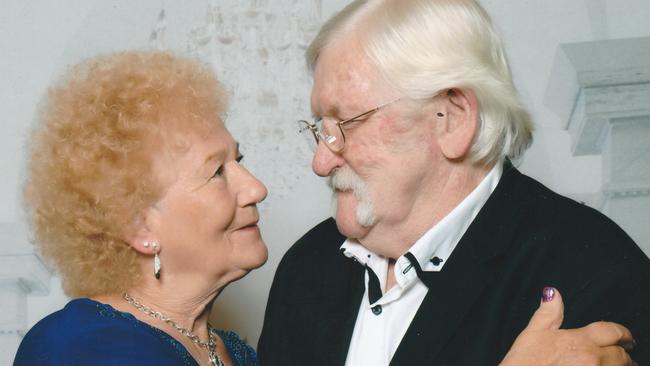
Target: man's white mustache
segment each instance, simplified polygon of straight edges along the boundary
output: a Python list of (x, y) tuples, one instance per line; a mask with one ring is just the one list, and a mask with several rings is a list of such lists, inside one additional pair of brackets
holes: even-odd
[(327, 182), (328, 186), (334, 190), (345, 191), (352, 191), (358, 202), (356, 213), (356, 218), (358, 223), (363, 226), (368, 227), (373, 225), (375, 221), (374, 209), (374, 205), (366, 184), (361, 177), (359, 177), (350, 167), (343, 167), (338, 169), (328, 178)]
[(367, 195), (367, 191), (365, 183), (350, 167), (344, 167), (336, 170), (333, 174), (329, 176), (327, 182), (329, 187), (334, 190), (345, 191), (352, 191), (356, 198), (360, 199)]

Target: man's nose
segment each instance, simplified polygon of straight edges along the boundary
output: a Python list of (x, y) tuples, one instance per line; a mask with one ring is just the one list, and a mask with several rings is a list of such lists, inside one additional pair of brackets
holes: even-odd
[(333, 170), (342, 166), (344, 162), (344, 160), (341, 155), (333, 152), (326, 146), (324, 142), (320, 141), (315, 152), (312, 162), (312, 168), (315, 174), (319, 176), (324, 177), (329, 176)]

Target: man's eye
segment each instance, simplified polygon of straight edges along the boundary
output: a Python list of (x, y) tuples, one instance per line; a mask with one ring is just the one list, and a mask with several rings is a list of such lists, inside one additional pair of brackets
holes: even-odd
[(219, 166), (211, 177), (210, 179), (221, 177), (223, 176), (223, 171), (224, 169), (222, 164), (221, 166)]

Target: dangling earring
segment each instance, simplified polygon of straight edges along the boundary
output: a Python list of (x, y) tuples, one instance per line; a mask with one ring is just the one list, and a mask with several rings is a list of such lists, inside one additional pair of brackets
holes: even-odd
[(145, 242), (144, 246), (147, 248), (151, 245), (153, 250), (154, 250), (154, 274), (155, 278), (159, 280), (160, 279), (161, 265), (159, 254), (159, 245), (157, 242), (153, 241), (151, 242)]

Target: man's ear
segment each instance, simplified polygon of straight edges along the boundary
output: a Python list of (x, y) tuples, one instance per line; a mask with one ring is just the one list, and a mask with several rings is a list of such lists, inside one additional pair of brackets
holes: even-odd
[(123, 237), (124, 241), (138, 253), (146, 255), (151, 255), (155, 254), (159, 247), (158, 244), (154, 245), (152, 243), (158, 243), (154, 228), (156, 227), (155, 223), (157, 219), (158, 212), (152, 208), (147, 208), (136, 215), (136, 216), (128, 229), (124, 232)]
[(437, 128), (439, 145), (444, 156), (450, 160), (462, 160), (468, 155), (478, 127), (478, 101), (474, 92), (468, 89), (450, 89), (443, 97), (439, 113), (444, 115), (437, 114)]

